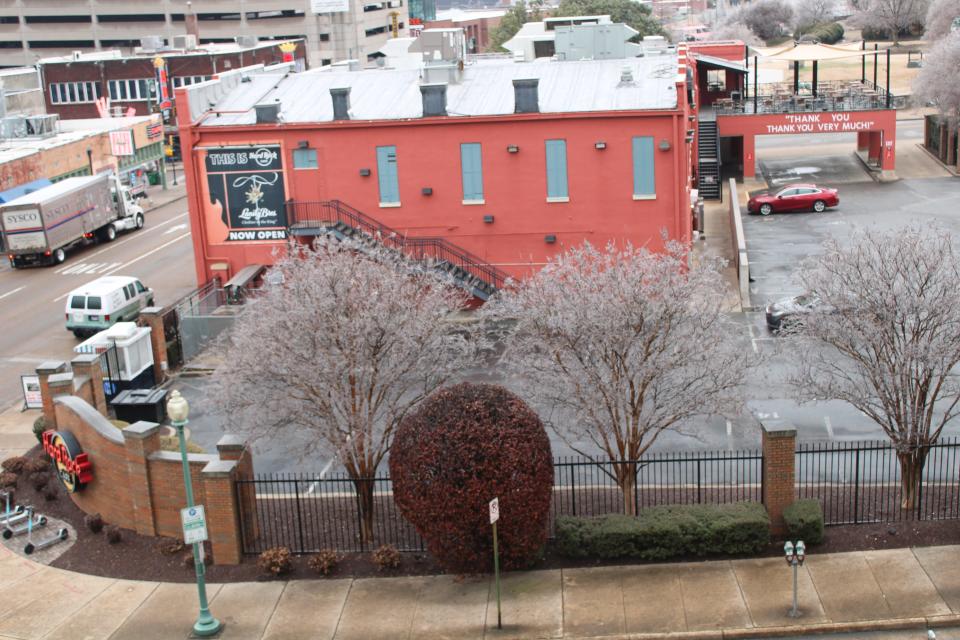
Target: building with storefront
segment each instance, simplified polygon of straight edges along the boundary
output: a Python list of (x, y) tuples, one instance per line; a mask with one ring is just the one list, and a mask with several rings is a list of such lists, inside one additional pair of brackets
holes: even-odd
[(882, 172), (893, 172), (894, 111), (873, 84), (837, 89), (813, 82), (817, 95), (806, 96), (799, 80), (788, 96), (779, 97), (777, 86), (748, 87), (745, 45), (739, 42), (697, 43), (659, 50), (645, 47), (645, 55), (637, 58), (626, 26), (570, 19), (551, 28), (555, 57), (466, 57), (463, 29), (426, 30), (407, 54), (423, 54), (420, 66), (360, 70), (346, 65), (291, 75), (268, 72), (224, 74), (217, 83), (178, 89), (181, 134), (192, 152), (184, 157), (198, 282), (227, 279), (250, 264), (268, 264), (291, 237), (306, 243), (319, 235), (358, 236), (383, 242), (411, 256), (454, 273), (481, 299), (508, 277), (524, 278), (559, 252), (587, 241), (599, 246), (612, 242), (661, 247), (664, 237), (685, 242), (692, 238), (696, 197), (719, 197), (721, 172), (746, 177), (755, 175), (754, 137), (808, 131), (856, 132), (866, 160)]
[(691, 118), (684, 49), (679, 54), (610, 60), (517, 62), (510, 58), (463, 60), (463, 30), (441, 30), (434, 50), (424, 44), (424, 69), (325, 69), (287, 75), (260, 73), (244, 81), (241, 74), (222, 77), (218, 83), (178, 89), (177, 100), (189, 103), (189, 110), (180, 109), (181, 137), (193, 153), (184, 157), (198, 281), (229, 277), (250, 263), (268, 264), (291, 235), (305, 241), (328, 232), (350, 235), (359, 232), (402, 236), (407, 247), (449, 262), (480, 278), (480, 265), (517, 278), (541, 267), (554, 254), (586, 241), (601, 245), (611, 241), (661, 245), (662, 235), (686, 241), (691, 238)]

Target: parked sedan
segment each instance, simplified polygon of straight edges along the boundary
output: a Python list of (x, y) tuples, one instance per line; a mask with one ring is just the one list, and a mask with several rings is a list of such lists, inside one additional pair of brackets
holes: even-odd
[(839, 205), (839, 197), (837, 189), (822, 187), (812, 184), (792, 184), (776, 189), (772, 189), (754, 193), (749, 199), (747, 207), (749, 214), (758, 213), (765, 216), (775, 212), (812, 211), (820, 213), (830, 207)]
[(822, 305), (820, 300), (815, 294), (803, 294), (798, 296), (784, 299), (770, 303), (766, 308), (766, 322), (769, 329), (776, 333), (800, 321), (803, 315), (810, 313)]

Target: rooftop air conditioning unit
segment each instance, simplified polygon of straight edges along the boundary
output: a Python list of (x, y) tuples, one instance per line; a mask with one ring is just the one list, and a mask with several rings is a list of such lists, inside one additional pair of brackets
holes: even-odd
[(12, 116), (0, 120), (0, 137), (8, 139), (17, 138), (24, 138), (28, 136), (26, 120), (23, 116)]
[(46, 138), (57, 134), (57, 123), (59, 118), (59, 114), (45, 114), (41, 115), (26, 116), (27, 136), (34, 136)]
[(256, 36), (244, 35), (235, 37), (236, 44), (241, 47), (247, 48), (251, 48), (257, 46), (258, 40)]
[(195, 34), (185, 34), (183, 35), (175, 35), (173, 38), (173, 49), (187, 51), (197, 49), (197, 40)]
[(164, 45), (164, 39), (160, 36), (146, 36), (141, 39), (141, 49), (145, 52), (152, 52), (160, 50)]

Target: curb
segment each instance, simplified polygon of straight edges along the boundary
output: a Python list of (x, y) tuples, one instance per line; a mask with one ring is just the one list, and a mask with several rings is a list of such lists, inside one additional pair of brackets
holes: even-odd
[(722, 640), (772, 638), (796, 636), (907, 630), (925, 630), (933, 628), (954, 627), (960, 625), (960, 614), (949, 614), (938, 616), (905, 618), (884, 620), (867, 621), (803, 624), (779, 627), (759, 627), (739, 629), (665, 632), (661, 633), (638, 633), (609, 636), (594, 636), (581, 638), (577, 640)]

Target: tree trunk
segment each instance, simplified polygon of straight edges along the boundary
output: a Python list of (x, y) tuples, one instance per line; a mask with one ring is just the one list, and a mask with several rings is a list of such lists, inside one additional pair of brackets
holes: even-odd
[(624, 514), (634, 516), (637, 514), (636, 490), (636, 484), (637, 464), (634, 462), (614, 463), (614, 470), (617, 482), (621, 490), (623, 499)]
[(929, 448), (925, 447), (919, 447), (910, 451), (897, 454), (899, 460), (901, 473), (901, 509), (906, 510), (916, 508), (920, 497), (922, 474)]
[(375, 483), (373, 479), (365, 479), (354, 478), (353, 482), (357, 496), (357, 501), (359, 513), (360, 534), (362, 543), (369, 543), (373, 541), (374, 503), (374, 493)]

